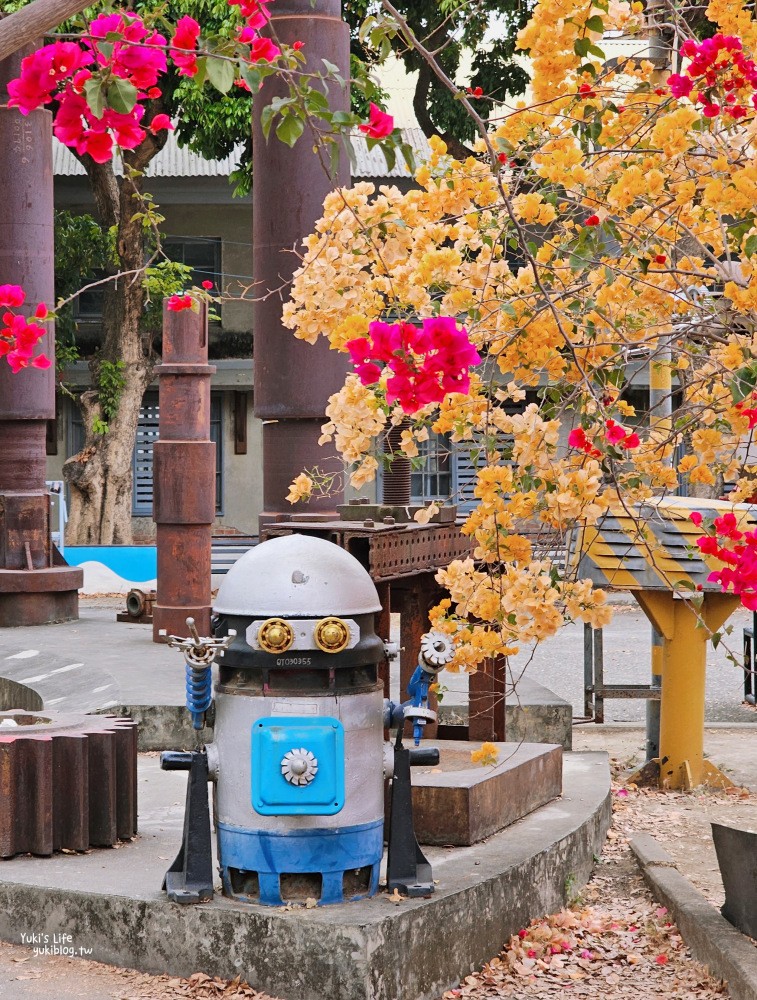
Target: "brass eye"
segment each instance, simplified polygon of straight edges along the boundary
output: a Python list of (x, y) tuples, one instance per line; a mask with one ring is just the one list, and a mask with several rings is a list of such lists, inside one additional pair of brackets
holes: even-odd
[(350, 639), (350, 630), (348, 624), (336, 617), (330, 617), (322, 620), (316, 625), (314, 636), (317, 647), (326, 653), (338, 653), (346, 648)]
[(272, 618), (262, 624), (258, 632), (258, 642), (261, 648), (269, 653), (282, 653), (289, 649), (293, 643), (295, 638), (294, 630), (287, 622), (279, 618)]

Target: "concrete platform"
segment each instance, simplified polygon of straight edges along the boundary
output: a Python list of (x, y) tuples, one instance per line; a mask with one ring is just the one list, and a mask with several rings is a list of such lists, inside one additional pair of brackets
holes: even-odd
[(20, 944), (22, 934), (70, 935), (63, 944), (74, 949), (92, 949), (86, 957), (142, 970), (184, 976), (198, 970), (230, 978), (240, 974), (255, 987), (288, 1000), (408, 1000), (432, 1000), (499, 951), (503, 940), (535, 917), (557, 910), (565, 903), (566, 887), (585, 883), (612, 818), (608, 758), (603, 752), (565, 755), (563, 797), (539, 809), (484, 843), (465, 848), (428, 848), (438, 889), (432, 898), (393, 903), (386, 894), (361, 902), (322, 908), (271, 908), (233, 903), (218, 896), (210, 904), (186, 908), (167, 902), (160, 890), (163, 875), (178, 850), (182, 830), (185, 774), (159, 772), (157, 758), (142, 758), (140, 773), (140, 837), (117, 850), (39, 859), (23, 857), (0, 863), (0, 938)]

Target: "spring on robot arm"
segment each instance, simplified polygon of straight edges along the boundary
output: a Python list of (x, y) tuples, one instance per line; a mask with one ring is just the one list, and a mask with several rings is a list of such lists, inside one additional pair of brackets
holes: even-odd
[(212, 672), (210, 666), (197, 668), (186, 662), (186, 705), (193, 717), (195, 728), (202, 728), (202, 722), (201, 718), (211, 705), (212, 701)]

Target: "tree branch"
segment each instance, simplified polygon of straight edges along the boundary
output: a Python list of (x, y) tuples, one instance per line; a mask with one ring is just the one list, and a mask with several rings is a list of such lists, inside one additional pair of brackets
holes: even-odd
[(82, 11), (92, 3), (85, 0), (36, 0), (13, 14), (4, 17), (0, 16), (0, 61), (7, 58), (19, 49), (31, 43), (70, 17)]

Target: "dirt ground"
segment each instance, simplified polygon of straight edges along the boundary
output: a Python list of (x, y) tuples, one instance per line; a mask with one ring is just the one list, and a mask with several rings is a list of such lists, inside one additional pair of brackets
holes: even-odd
[[(650, 897), (627, 846), (636, 832), (650, 832), (671, 854), (681, 870), (717, 907), (722, 903), (722, 889), (709, 830), (710, 820), (757, 830), (757, 795), (740, 787), (726, 792), (665, 793), (638, 789), (623, 782), (628, 765), (638, 758), (644, 735), (639, 731), (577, 729), (575, 749), (597, 749), (600, 743), (611, 753), (615, 781), (613, 791), (614, 820), (602, 856), (588, 885), (578, 893), (569, 910), (535, 922), (516, 935), (484, 969), (444, 995), (444, 999), (501, 997), (511, 1000), (554, 1000), (565, 998), (628, 1000), (716, 1000), (729, 994), (692, 960), (666, 911)], [(199, 972), (187, 980), (117, 969), (86, 960), (35, 956), (31, 950), (0, 942), (0, 999), (9, 1000), (164, 1000), (220, 998), (227, 1000), (271, 1000), (246, 984), (215, 981)], [(753, 734), (735, 730), (717, 736), (720, 761), (735, 778), (757, 766)]]

